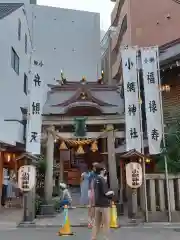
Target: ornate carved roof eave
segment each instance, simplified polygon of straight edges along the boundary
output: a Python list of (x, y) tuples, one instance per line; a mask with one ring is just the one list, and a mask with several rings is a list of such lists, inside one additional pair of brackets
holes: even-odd
[(50, 92), (61, 91), (67, 90), (70, 91), (75, 91), (79, 88), (84, 88), (89, 89), (93, 91), (117, 91), (118, 87), (119, 86), (112, 85), (90, 84), (86, 83), (84, 86), (82, 83), (74, 83), (70, 84), (69, 83), (62, 85), (58, 85), (48, 84), (49, 89), (50, 87)]
[(86, 89), (80, 88), (79, 88), (77, 92), (69, 99), (65, 101), (62, 103), (57, 104), (53, 105), (50, 106), (53, 107), (58, 107), (62, 106), (64, 107), (70, 105), (71, 103), (78, 102), (78, 99), (80, 95), (82, 92), (83, 90), (87, 95), (88, 100), (83, 101), (86, 102), (90, 102), (90, 100), (95, 103), (99, 105), (100, 106), (104, 106), (119, 107), (116, 105), (110, 104), (100, 100), (91, 95), (90, 91)]
[(180, 44), (180, 38), (179, 38), (177, 39), (176, 39), (167, 43), (164, 44), (160, 46), (160, 53), (162, 53), (169, 48), (178, 44)]
[[(66, 114), (63, 110), (63, 112), (59, 114), (60, 113), (48, 113), (41, 115), (46, 118), (47, 117), (57, 117), (61, 119), (62, 117), (62, 120), (65, 116), (66, 118)], [(111, 113), (107, 112), (109, 113), (103, 112), (102, 115), (105, 116), (119, 116), (119, 113), (117, 112)], [(98, 116), (93, 116), (95, 118)], [(45, 141), (44, 138), (43, 141)]]
[(86, 107), (95, 108), (99, 110), (103, 113), (103, 111), (101, 107), (101, 105), (100, 107), (97, 103), (89, 102), (90, 101), (84, 102), (80, 102), (76, 101), (78, 102), (74, 102), (65, 107), (64, 108), (64, 112), (66, 112), (71, 109), (73, 108), (80, 107)]

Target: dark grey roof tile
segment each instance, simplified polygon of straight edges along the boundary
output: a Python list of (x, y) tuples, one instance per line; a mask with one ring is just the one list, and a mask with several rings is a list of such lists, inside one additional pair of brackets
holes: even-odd
[(0, 19), (2, 19), (18, 9), (24, 5), (23, 3), (0, 3)]

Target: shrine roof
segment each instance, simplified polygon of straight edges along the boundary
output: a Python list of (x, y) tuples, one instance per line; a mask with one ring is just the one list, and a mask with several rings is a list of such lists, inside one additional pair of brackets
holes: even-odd
[(65, 89), (70, 90), (77, 90), (79, 88), (83, 87), (88, 88), (92, 90), (97, 90), (102, 91), (104, 89), (111, 91), (115, 91), (119, 88), (117, 86), (113, 85), (104, 84), (100, 84), (96, 82), (89, 82), (89, 81), (84, 84), (80, 82), (68, 82), (64, 84), (60, 85), (62, 84), (48, 84), (48, 86), (50, 89), (50, 91), (64, 91)]
[(69, 82), (62, 85), (58, 84), (59, 85), (47, 85), (51, 88), (47, 95), (47, 100), (44, 107), (43, 114), (46, 115), (50, 115), (65, 114), (69, 109), (79, 107), (90, 107), (98, 109), (102, 114), (121, 114), (124, 109), (124, 105), (123, 100), (120, 96), (117, 86), (109, 86), (104, 84), (100, 84), (93, 82), (88, 82), (84, 84), (76, 82)]
[(175, 61), (180, 59), (180, 38), (175, 40), (174, 40), (165, 44), (161, 46), (160, 47), (160, 64), (161, 66), (167, 64), (173, 60)]
[(133, 149), (131, 150), (130, 150), (124, 154), (120, 156), (122, 157), (120, 158), (125, 158), (138, 157), (142, 158), (147, 157), (145, 155), (139, 152), (134, 149)]

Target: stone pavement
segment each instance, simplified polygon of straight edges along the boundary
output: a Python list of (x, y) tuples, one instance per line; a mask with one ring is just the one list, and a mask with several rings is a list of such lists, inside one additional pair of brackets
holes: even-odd
[[(79, 226), (84, 226), (86, 227), (88, 223), (88, 212), (87, 208), (77, 208), (73, 209), (69, 209), (69, 217), (71, 225), (72, 226), (76, 227)], [(61, 213), (56, 216), (52, 218), (46, 218), (36, 219), (35, 221), (36, 227), (57, 227), (62, 225), (63, 223), (63, 213)], [(126, 226), (129, 224), (129, 220), (128, 218), (123, 216), (119, 220), (120, 225)]]
[[(137, 240), (141, 239), (152, 240), (179, 240), (179, 234), (180, 233), (175, 230), (171, 229), (157, 229), (131, 228), (122, 228), (120, 229), (111, 231), (109, 240)], [(0, 231), (0, 233), (1, 239), (6, 240), (11, 240), (9, 239), (18, 240), (52, 240), (58, 240), (64, 237), (61, 237), (57, 236), (58, 228), (54, 228), (34, 229), (24, 228), (26, 229), (20, 229), (5, 231)], [(90, 240), (91, 238), (91, 231), (86, 228), (71, 228), (75, 235), (65, 237), (65, 239), (70, 240), (70, 239), (75, 240)], [(98, 240), (103, 240), (102, 236), (98, 236)]]
[(6, 208), (1, 208), (0, 211), (0, 230), (3, 229), (5, 229), (16, 228), (20, 221), (22, 221), (23, 214), (23, 210), (22, 209)]

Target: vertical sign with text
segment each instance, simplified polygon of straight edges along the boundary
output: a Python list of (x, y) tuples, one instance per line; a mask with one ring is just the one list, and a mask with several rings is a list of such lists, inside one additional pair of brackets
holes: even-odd
[(145, 102), (146, 115), (147, 123), (147, 131), (148, 135), (149, 153), (152, 154), (159, 154), (161, 150), (160, 146), (162, 138), (162, 121), (161, 116), (162, 118), (160, 97), (159, 91), (160, 91), (159, 87), (158, 68), (158, 63), (159, 59), (158, 52), (158, 47), (148, 47), (146, 48), (141, 48), (141, 56), (143, 75), (144, 82)]
[(122, 49), (121, 48), (122, 65), (123, 73), (124, 93), (125, 105), (125, 109), (126, 131), (126, 150), (128, 151), (134, 149), (135, 149), (140, 152), (142, 147), (141, 134), (140, 112), (139, 90), (138, 83), (137, 57), (137, 47), (130, 47)]
[(38, 61), (37, 59), (33, 58), (32, 63), (31, 76), (32, 82), (30, 91), (29, 104), (29, 112), (27, 126), (26, 148), (26, 151), (31, 153), (34, 154), (40, 154), (41, 142), (41, 136), (42, 118), (43, 98), (43, 93), (44, 85), (42, 77), (43, 64), (42, 61)]

